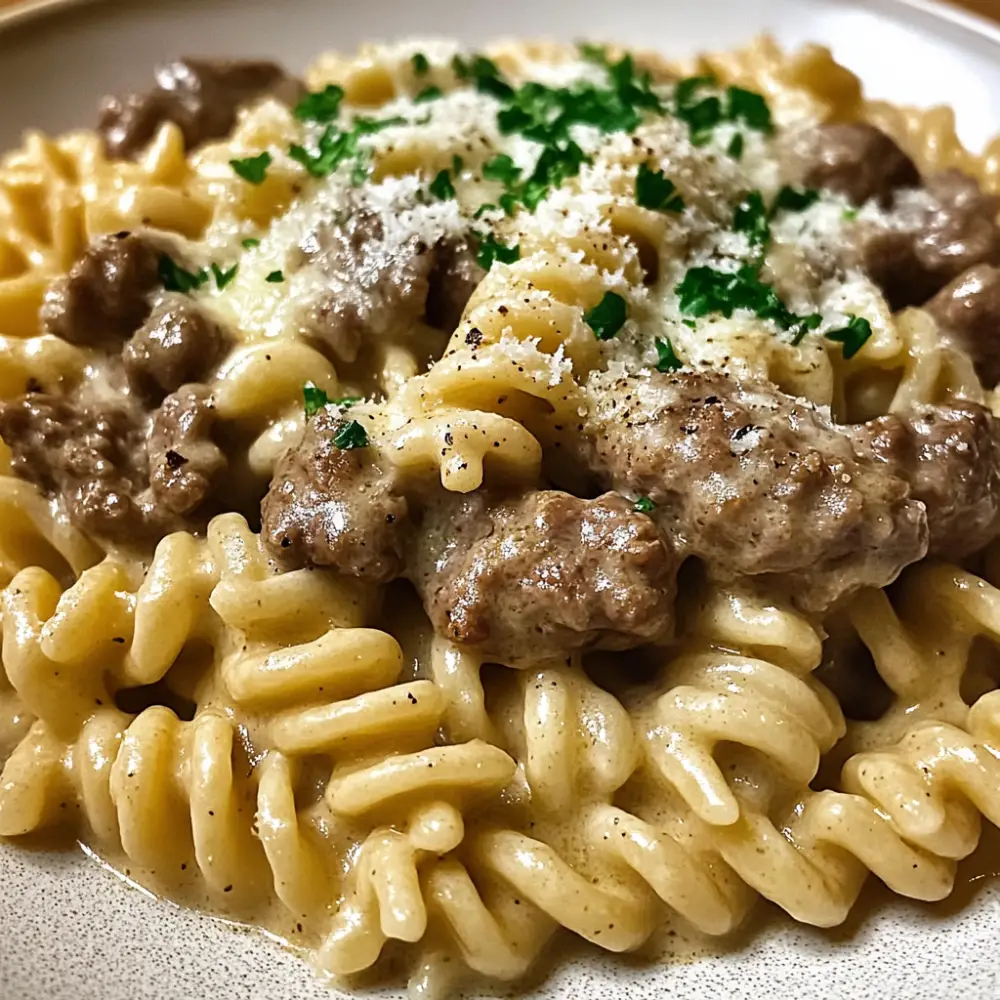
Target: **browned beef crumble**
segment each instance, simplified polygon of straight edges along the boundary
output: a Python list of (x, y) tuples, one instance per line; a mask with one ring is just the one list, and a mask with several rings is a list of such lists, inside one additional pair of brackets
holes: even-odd
[(848, 437), (817, 410), (780, 392), (770, 383), (735, 379), (721, 372), (642, 375), (617, 379), (608, 389), (586, 425), (593, 449), (591, 460), (608, 486), (628, 494), (648, 496), (658, 505), (654, 515), (680, 551), (699, 557), (717, 577), (736, 575), (782, 577), (800, 605), (809, 610), (822, 609), (863, 586), (881, 587), (891, 582), (903, 567), (923, 557), (927, 549), (927, 523), (923, 506), (911, 497), (907, 483), (870, 457), (856, 454)]
[(266, 96), (272, 96), (288, 104), (294, 104), (304, 93), (301, 83), (271, 61), (232, 61), (183, 58), (168, 63), (156, 69), (153, 88), (120, 98), (108, 97), (102, 102), (97, 129), (103, 138), (108, 155), (115, 158), (133, 158), (144, 149), (163, 123), (172, 122), (181, 129), (188, 151), (209, 140), (225, 137), (233, 129), (239, 108)]

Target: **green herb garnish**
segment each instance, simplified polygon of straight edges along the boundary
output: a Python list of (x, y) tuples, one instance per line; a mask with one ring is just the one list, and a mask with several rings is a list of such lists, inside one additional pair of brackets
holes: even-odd
[(438, 172), (434, 179), (429, 186), (429, 190), (432, 195), (441, 200), (449, 200), (456, 197), (456, 192), (454, 187), (448, 170), (445, 169)]
[(335, 170), (343, 161), (360, 156), (360, 141), (364, 136), (374, 134), (388, 127), (400, 124), (405, 124), (406, 120), (400, 117), (378, 120), (358, 116), (353, 122), (351, 128), (345, 131), (338, 131), (334, 125), (328, 125), (318, 140), (318, 148), (314, 154), (300, 145), (294, 145), (289, 148), (289, 156), (301, 164), (312, 176), (323, 177)]
[(425, 54), (417, 52), (411, 58), (411, 62), (415, 76), (424, 76), (429, 72), (430, 66), (429, 62)]
[(851, 316), (845, 327), (826, 332), (825, 338), (843, 344), (843, 356), (845, 360), (849, 360), (857, 354), (872, 335), (872, 328), (869, 320), (863, 317)]
[(333, 439), (334, 446), (340, 449), (349, 450), (367, 447), (370, 443), (365, 429), (358, 421), (352, 420), (342, 426)]
[(819, 200), (820, 192), (814, 189), (799, 189), (786, 185), (781, 188), (772, 206), (771, 212), (772, 216), (780, 211), (802, 212)]
[(418, 93), (414, 100), (418, 103), (424, 103), (438, 99), (443, 96), (443, 92), (441, 88), (436, 86), (428, 86)]
[[(692, 143), (701, 146), (711, 139), (714, 129), (724, 122), (742, 123), (748, 127), (769, 134), (774, 130), (769, 106), (763, 96), (755, 92), (732, 86), (727, 88), (723, 97), (712, 95), (700, 98), (699, 93), (703, 88), (717, 86), (717, 80), (710, 76), (697, 76), (680, 81), (675, 88), (673, 109), (676, 116), (688, 124)], [(729, 145), (729, 154), (739, 159), (743, 151), (743, 140), (734, 138)]]
[(733, 136), (727, 148), (727, 152), (729, 156), (738, 161), (742, 159), (745, 142), (742, 132), (736, 132)]
[(294, 109), (295, 117), (303, 121), (314, 121), (322, 123), (333, 121), (339, 114), (340, 105), (344, 97), (344, 90), (336, 84), (328, 84), (322, 91), (309, 93), (304, 96), (296, 105)]
[(858, 209), (854, 207), (848, 207), (843, 212), (843, 219), (846, 221), (853, 221), (857, 219), (858, 215)]
[(338, 398), (331, 401), (332, 404), (346, 409), (361, 401), (363, 397), (358, 397), (348, 396)]
[(522, 172), (511, 157), (506, 154), (500, 154), (484, 164), (482, 170), (484, 178), (501, 182), (507, 185), (512, 185), (518, 181)]
[(608, 61), (606, 47), (600, 44), (588, 43), (579, 43), (578, 48), (582, 56), (589, 61), (602, 65), (607, 65)]
[(223, 289), (236, 275), (238, 268), (238, 263), (227, 270), (223, 270), (219, 265), (213, 262), (211, 265), (211, 271), (215, 279), (216, 285), (219, 290)]
[(590, 310), (584, 314), (584, 320), (592, 329), (597, 339), (603, 341), (612, 339), (621, 329), (627, 318), (627, 304), (625, 299), (616, 293), (608, 291), (604, 295), (599, 303)]
[(477, 256), (478, 263), (484, 270), (489, 271), (495, 261), (506, 264), (510, 264), (520, 259), (520, 249), (519, 245), (508, 247), (496, 241), (492, 234), (486, 234), (480, 237), (480, 244)]
[(265, 151), (256, 156), (239, 159), (232, 159), (228, 162), (237, 175), (250, 184), (259, 185), (265, 180), (267, 169), (273, 161), (270, 152)]
[(265, 277), (265, 281), (271, 283), (280, 283), (284, 281), (284, 276), (282, 270), (274, 270)]
[(799, 316), (791, 312), (780, 298), (774, 288), (761, 281), (756, 266), (745, 266), (734, 272), (724, 272), (708, 267), (691, 268), (676, 288), (681, 312), (690, 316), (703, 316), (713, 313), (719, 313), (729, 319), (737, 309), (746, 309), (756, 314), (759, 318), (773, 321), (784, 330), (792, 331), (797, 338), (793, 343), (797, 343), (807, 331), (819, 325), (821, 318), (817, 315)]
[(656, 509), (656, 504), (647, 496), (643, 496), (636, 500), (633, 505), (633, 510), (638, 513), (649, 514)]
[(675, 371), (682, 368), (683, 364), (676, 354), (669, 338), (659, 339), (658, 337), (655, 342), (658, 358), (656, 366), (657, 371), (665, 373)]
[(679, 213), (684, 210), (685, 204), (674, 183), (661, 172), (653, 169), (644, 163), (639, 166), (636, 179), (636, 201), (642, 207), (658, 211)]
[(303, 387), (303, 397), (305, 414), (308, 419), (313, 416), (331, 402), (326, 392), (311, 382), (306, 382)]
[(158, 275), (166, 290), (186, 293), (190, 293), (200, 288), (209, 279), (209, 273), (207, 269), (203, 268), (196, 272), (188, 271), (171, 258), (168, 254), (162, 253), (158, 261)]
[(734, 213), (733, 226), (735, 231), (746, 234), (751, 245), (757, 247), (765, 247), (770, 240), (769, 214), (764, 202), (763, 196), (758, 189), (747, 194), (737, 206)]
[(260, 239), (256, 238), (248, 238), (241, 241), (241, 244), (244, 249), (252, 249), (260, 246)]
[(457, 176), (464, 168), (464, 161), (459, 155), (455, 154), (452, 158), (452, 171)]
[(764, 97), (758, 93), (734, 86), (730, 86), (727, 90), (727, 106), (726, 115), (727, 119), (734, 122), (741, 121), (751, 128), (769, 134), (773, 132), (773, 124), (770, 110)]

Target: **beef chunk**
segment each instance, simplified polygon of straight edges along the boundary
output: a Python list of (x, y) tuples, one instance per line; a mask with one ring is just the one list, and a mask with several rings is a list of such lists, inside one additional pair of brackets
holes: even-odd
[(148, 448), (149, 481), (154, 500), (172, 514), (185, 517), (198, 509), (210, 495), (226, 466), (226, 457), (210, 437), (215, 416), (210, 393), (205, 385), (187, 385), (165, 399), (153, 419)]
[(104, 344), (129, 337), (150, 313), (149, 293), (160, 284), (158, 267), (161, 250), (152, 238), (144, 234), (123, 232), (95, 240), (66, 276), (53, 283), (46, 295), (41, 311), (41, 318), (45, 331), (72, 343), (83, 345)]
[(178, 389), (186, 383), (196, 381), (221, 355), (227, 339), (224, 331), (200, 306), (187, 296), (169, 292), (125, 346), (122, 353), (123, 364), (130, 385), (145, 396), (155, 399)]
[(658, 506), (654, 514), (679, 550), (698, 556), (715, 576), (779, 574), (801, 606), (809, 610), (825, 608), (844, 595), (864, 586), (884, 587), (906, 565), (923, 557), (927, 547), (927, 522), (921, 505), (909, 497), (907, 484), (875, 460), (856, 455), (850, 440), (817, 410), (786, 395), (767, 382), (738, 381), (721, 372), (596, 378), (591, 388), (595, 404), (586, 429), (594, 447), (591, 460), (607, 484), (624, 493), (649, 496)]
[(982, 264), (971, 268), (944, 288), (924, 306), (933, 315), (941, 330), (943, 340), (969, 355), (983, 384), (991, 388), (1000, 382), (1000, 268)]
[(388, 235), (381, 215), (369, 208), (360, 208), (342, 221), (322, 225), (301, 245), (305, 261), (320, 271), (328, 290), (304, 306), (302, 325), (313, 337), (329, 345), (333, 353), (343, 361), (354, 362), (364, 341), (395, 331), (405, 332), (420, 320), (447, 333), (454, 330), (474, 289), (486, 274), (477, 262), (472, 244), (462, 238), (444, 237), (429, 247), (416, 236), (405, 237), (401, 242)]
[(429, 511), (411, 572), (435, 629), (460, 644), (474, 646), (484, 657), (508, 664), (526, 665), (594, 646), (622, 650), (668, 635), (671, 629), (677, 560), (650, 518), (634, 511), (628, 500), (612, 492), (592, 501), (555, 491), (540, 491), (494, 504), (482, 493), (449, 498), (436, 510)]
[(861, 265), (880, 287), (893, 310), (923, 303), (970, 268), (979, 264), (1000, 264), (1000, 233), (996, 221), (1000, 200), (982, 193), (976, 181), (956, 170), (950, 170), (929, 179), (926, 186), (932, 197), (931, 205), (916, 228), (887, 230), (879, 229), (863, 233), (859, 253)]
[(301, 84), (275, 63), (263, 61), (228, 61), (185, 58), (173, 61), (155, 70), (155, 85), (147, 92), (130, 94), (124, 98), (108, 97), (102, 102), (98, 126), (109, 156), (117, 158), (135, 157), (149, 142), (163, 122), (172, 121), (181, 129), (188, 151), (208, 140), (224, 137), (234, 128), (238, 108), (268, 94), (290, 104), (298, 100), (303, 91)]
[(262, 504), (262, 535), (269, 546), (297, 565), (330, 566), (343, 573), (378, 582), (388, 581), (401, 574), (407, 530), (407, 501), (395, 489), (391, 472), (382, 468), (372, 448), (341, 449), (332, 442), (343, 421), (325, 409), (310, 420), (300, 446), (289, 450), (278, 463), (268, 492)]
[(862, 123), (826, 124), (805, 131), (794, 137), (790, 151), (790, 171), (793, 177), (810, 187), (829, 189), (843, 195), (857, 206), (876, 197), (884, 204), (889, 204), (896, 188), (918, 185), (920, 178), (917, 169), (912, 161), (888, 135), (871, 125)]
[(967, 401), (945, 406), (925, 406), (906, 416), (887, 415), (853, 430), (861, 449), (885, 464), (890, 473), (909, 482), (913, 497), (925, 504), (930, 536), (929, 553), (956, 560), (982, 548), (1000, 534), (1000, 447), (997, 421), (986, 408)]
[(475, 251), (467, 240), (444, 239), (435, 246), (434, 266), (429, 276), (429, 287), (426, 305), (426, 321), (433, 327), (448, 332), (454, 331), (460, 321), (468, 301), (486, 273), (478, 263)]
[(179, 515), (191, 515), (207, 494), (207, 485), (221, 468), (222, 455), (207, 438), (211, 422), (206, 390), (202, 387), (189, 387), (168, 399), (153, 416), (151, 431), (149, 414), (125, 400), (118, 402), (84, 402), (36, 392), (0, 405), (0, 435), (12, 451), (14, 473), (60, 498), (72, 522), (92, 535), (112, 542), (139, 543), (154, 541), (168, 532), (196, 526)]
[(354, 362), (364, 340), (413, 323), (424, 315), (429, 289), (428, 280), (435, 263), (434, 253), (414, 235), (397, 244), (387, 240), (383, 221), (377, 212), (362, 208), (341, 223), (323, 224), (302, 245), (306, 259), (321, 270), (329, 290), (305, 308), (304, 325), (311, 335), (327, 344), (339, 359)]
[(82, 406), (52, 395), (36, 393), (0, 405), (0, 435), (13, 452), (13, 470), (18, 477), (34, 482), (47, 492), (61, 494), (71, 519), (86, 532), (113, 540), (123, 540), (145, 533), (146, 512), (139, 498), (144, 482), (144, 435), (134, 411), (116, 405)]

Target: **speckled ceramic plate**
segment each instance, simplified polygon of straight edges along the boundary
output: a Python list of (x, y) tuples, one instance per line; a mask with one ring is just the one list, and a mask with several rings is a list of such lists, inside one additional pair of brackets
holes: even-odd
[[(958, 109), (962, 136), (975, 145), (1000, 129), (1000, 31), (973, 18), (927, 3), (898, 0), (515, 0), (365, 0), (118, 0), (114, 2), (43, 0), (0, 18), (0, 149), (12, 146), (28, 125), (53, 130), (91, 122), (97, 96), (143, 83), (156, 60), (172, 54), (271, 55), (297, 69), (322, 48), (349, 49), (365, 39), (443, 35), (473, 42), (504, 35), (609, 38), (672, 52), (727, 47), (767, 28), (788, 44), (814, 38), (831, 45), (840, 59), (863, 76), (871, 94), (917, 105), (946, 101)], [(166, 904), (130, 888), (82, 854), (28, 853), (0, 844), (0, 1000), (251, 1000), (322, 1000), (332, 995), (303, 962), (266, 937)], [(830, 933), (795, 926), (762, 906), (748, 940), (725, 955), (688, 965), (654, 966), (576, 951), (534, 994), (545, 998), (710, 998), (720, 1000), (791, 997), (801, 1000), (1000, 1000), (1000, 883), (985, 866), (972, 863), (954, 901), (926, 908), (871, 892), (846, 927)]]

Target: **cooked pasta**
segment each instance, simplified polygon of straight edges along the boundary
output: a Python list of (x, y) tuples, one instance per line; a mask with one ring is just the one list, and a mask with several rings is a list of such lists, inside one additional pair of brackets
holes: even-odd
[(407, 967), (412, 996), (447, 996), (479, 981), (523, 981), (565, 930), (611, 953), (639, 950), (665, 920), (697, 951), (750, 921), (757, 896), (820, 928), (843, 922), (871, 872), (895, 893), (927, 902), (946, 897), (985, 820), (1000, 824), (1000, 357), (991, 340), (1000, 318), (1000, 234), (995, 143), (976, 155), (959, 144), (952, 111), (902, 109), (866, 99), (859, 80), (819, 45), (788, 53), (766, 37), (741, 50), (674, 64), (654, 54), (591, 45), (507, 44), (471, 53), (439, 41), (323, 55), (299, 82), (272, 63), (182, 60), (159, 69), (153, 91), (104, 102), (98, 129), (51, 137), (32, 132), (0, 165), (0, 835), (18, 840), (61, 829), (156, 894), (273, 931), (348, 986)]

